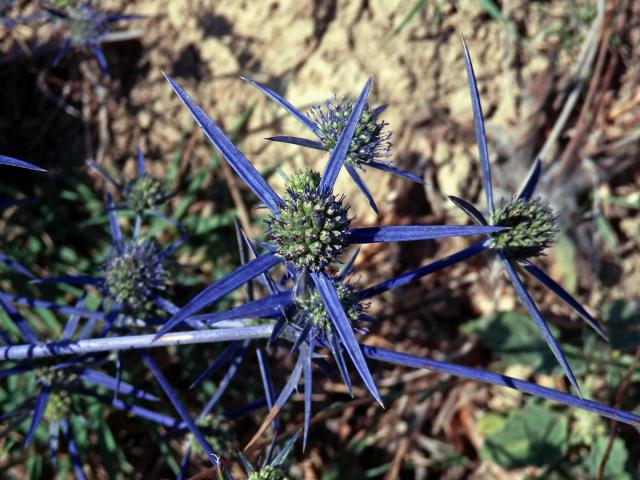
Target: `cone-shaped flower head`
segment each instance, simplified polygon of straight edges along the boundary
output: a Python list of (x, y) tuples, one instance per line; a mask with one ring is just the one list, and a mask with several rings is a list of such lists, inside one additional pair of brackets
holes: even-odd
[(167, 194), (163, 182), (148, 173), (144, 173), (133, 178), (125, 184), (123, 193), (126, 200), (127, 206), (137, 214), (142, 214), (148, 211), (152, 211), (163, 203), (167, 198)]
[[(303, 293), (295, 298), (296, 310), (296, 320), (303, 324), (309, 322), (319, 331), (326, 335), (332, 331), (332, 323), (323, 301), (318, 291), (314, 288), (307, 288)], [(361, 313), (363, 313), (367, 306), (361, 299), (356, 290), (351, 284), (343, 281), (333, 280), (334, 286), (339, 300), (346, 314), (348, 319), (352, 324), (358, 321)]]
[(56, 368), (52, 366), (43, 366), (36, 369), (34, 372), (38, 383), (41, 388), (45, 388), (51, 392), (49, 396), (43, 416), (44, 419), (50, 422), (59, 421), (68, 417), (71, 411), (73, 403), (72, 397), (65, 387), (78, 379), (77, 375), (68, 369)]
[(49, 396), (48, 401), (43, 416), (44, 419), (49, 422), (53, 422), (60, 421), (69, 417), (71, 411), (73, 406), (73, 402), (72, 397), (68, 391), (64, 390), (54, 390)]
[(277, 246), (277, 254), (295, 266), (298, 270), (317, 272), (336, 260), (348, 245), (347, 233), (351, 220), (348, 216), (348, 207), (343, 204), (344, 199), (320, 188), (321, 175), (313, 171), (300, 171), (291, 176), (287, 181), (287, 194), (276, 214), (270, 215), (267, 220), (267, 240)]
[(288, 477), (284, 469), (281, 466), (267, 465), (257, 471), (251, 472), (248, 477), (249, 480), (288, 480)]
[[(108, 28), (107, 15), (99, 10), (93, 8), (86, 4), (81, 5), (68, 5), (63, 9), (68, 15), (69, 37), (73, 45), (78, 46), (88, 45), (97, 43), (106, 32)], [(68, 4), (74, 2), (62, 2)]]
[(285, 461), (299, 435), (299, 431), (287, 441), (287, 442), (275, 458), (271, 459), (272, 450), (269, 450), (260, 468), (257, 469), (253, 467), (242, 453), (238, 454), (247, 475), (248, 480), (288, 480), (289, 478), (286, 473)]
[(169, 284), (169, 276), (161, 255), (159, 245), (153, 240), (133, 241), (123, 244), (121, 252), (114, 248), (103, 265), (103, 278), (108, 294), (115, 302), (120, 303), (128, 310), (132, 312), (139, 312), (145, 310), (149, 305), (155, 293), (165, 290)]
[[(354, 166), (366, 165), (375, 160), (383, 160), (389, 157), (391, 144), (389, 140), (393, 133), (384, 131), (387, 124), (383, 121), (377, 121), (377, 116), (366, 103), (359, 119), (347, 153), (346, 164)], [(325, 150), (330, 151), (334, 148), (341, 133), (345, 126), (353, 108), (354, 102), (338, 98), (334, 96), (323, 104), (312, 107), (309, 117), (317, 125), (322, 146)]]
[(519, 198), (502, 206), (493, 213), (490, 218), (490, 224), (495, 225), (509, 227), (509, 229), (491, 234), (491, 247), (502, 250), (510, 259), (518, 261), (541, 255), (543, 251), (554, 243), (558, 231), (557, 218), (552, 209), (538, 198), (534, 199)]

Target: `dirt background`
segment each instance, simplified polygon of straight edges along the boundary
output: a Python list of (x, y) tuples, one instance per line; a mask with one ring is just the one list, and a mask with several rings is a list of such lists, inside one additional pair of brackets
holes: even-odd
[[(571, 281), (577, 297), (595, 311), (612, 298), (637, 299), (640, 280), (640, 218), (635, 210), (599, 203), (598, 198), (615, 195), (639, 202), (640, 94), (640, 1), (609, 2), (600, 14), (596, 2), (503, 0), (498, 6), (501, 17), (494, 16), (479, 1), (428, 1), (398, 34), (390, 38), (415, 2), (398, 0), (315, 1), (153, 0), (134, 2), (104, 2), (105, 8), (147, 16), (129, 25), (140, 32), (130, 40), (104, 46), (112, 74), (109, 80), (101, 76), (91, 56), (75, 51), (59, 69), (45, 74), (44, 83), (83, 117), (93, 119), (67, 144), (113, 169), (132, 172), (135, 147), (141, 144), (156, 173), (164, 172), (166, 159), (183, 148), (182, 173), (207, 162), (212, 150), (162, 75), (171, 74), (223, 129), (229, 129), (246, 108), (254, 108), (240, 148), (257, 166), (266, 167), (285, 157), (284, 171), (303, 165), (322, 165), (326, 157), (296, 147), (266, 142), (263, 138), (276, 134), (300, 135), (306, 133), (278, 107), (239, 77), (247, 75), (277, 90), (296, 106), (309, 106), (337, 94), (353, 98), (370, 75), (373, 79), (371, 104), (390, 104), (383, 117), (394, 133), (393, 163), (422, 177), (428, 184), (427, 189), (372, 170), (364, 176), (383, 214), (377, 220), (346, 175), (341, 175), (337, 189), (354, 199), (351, 205), (361, 224), (462, 223), (467, 220), (445, 197), (455, 195), (484, 204), (460, 34), (466, 39), (473, 59), (484, 110), (497, 199), (509, 197), (517, 188), (534, 158), (542, 152), (545, 171), (539, 194), (549, 197), (565, 225), (573, 247), (571, 272), (561, 260), (568, 250), (554, 249), (541, 261), (555, 278)], [(428, 278), (412, 287), (374, 301), (371, 313), (399, 320), (382, 325), (365, 342), (400, 347), (427, 354), (448, 351), (448, 359), (464, 353), (464, 340), (455, 337), (460, 312), (474, 316), (517, 307), (511, 288), (482, 260)], [(366, 247), (359, 258), (362, 285), (431, 261), (468, 244), (463, 238), (437, 244)], [(5, 58), (25, 66), (35, 38), (57, 38), (51, 26), (20, 25), (0, 35)], [(568, 329), (578, 321), (546, 293), (532, 289), (543, 311), (552, 312)], [(398, 435), (410, 427), (405, 405), (389, 410), (381, 423)], [(448, 416), (460, 411), (453, 398), (435, 423), (434, 430), (447, 429)], [(474, 478), (503, 478), (481, 463), (465, 471)], [(44, 165), (56, 172), (56, 160), (44, 144), (26, 153), (38, 152)], [(322, 454), (313, 445), (302, 469), (319, 470)], [(483, 387), (477, 392), (457, 391), (461, 403), (496, 394)], [(605, 238), (594, 221), (601, 213), (608, 219), (614, 239)], [(576, 88), (578, 101), (561, 124), (562, 114)], [(387, 442), (388, 455), (408, 446), (400, 440)], [(371, 443), (395, 437), (382, 427)], [(348, 438), (352, 430), (341, 423), (340, 438)], [(14, 139), (4, 137), (1, 143), (17, 150)], [(461, 442), (456, 432), (444, 431), (443, 436)], [(35, 75), (30, 67), (19, 66), (27, 77)], [(19, 116), (12, 110), (2, 121), (8, 122)], [(65, 74), (70, 80), (66, 88), (59, 81)], [(411, 422), (425, 421), (413, 412)], [(490, 274), (495, 282), (478, 282)]]

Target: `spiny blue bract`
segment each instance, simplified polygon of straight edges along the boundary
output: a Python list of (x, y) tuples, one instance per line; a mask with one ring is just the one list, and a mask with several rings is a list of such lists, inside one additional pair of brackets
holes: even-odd
[(554, 243), (558, 231), (557, 218), (552, 209), (540, 199), (536, 198), (532, 200), (524, 199), (517, 199), (500, 207), (491, 216), (490, 222), (494, 225), (508, 227), (509, 229), (491, 234), (491, 246), (502, 250), (513, 260), (524, 260), (531, 257), (541, 255), (543, 251)]
[(343, 205), (344, 197), (339, 198), (330, 192), (322, 192), (319, 188), (321, 177), (316, 171), (300, 171), (291, 176), (287, 181), (286, 187), (288, 196), (284, 199), (276, 215), (271, 215), (266, 219), (267, 227), (267, 240), (275, 244), (279, 255), (302, 271), (318, 272), (338, 258), (347, 245), (347, 231), (351, 221), (348, 215), (348, 206)]
[[(387, 124), (383, 121), (377, 122), (377, 117), (367, 104), (366, 104), (359, 119), (347, 153), (346, 163), (356, 166), (365, 165), (374, 160), (383, 160), (389, 157), (391, 145), (389, 141), (393, 133), (383, 131)], [(328, 152), (332, 150), (345, 126), (355, 102), (339, 99), (335, 96), (321, 105), (314, 105), (309, 114), (310, 119), (316, 123), (320, 131), (322, 145)]]
[(103, 278), (108, 295), (116, 302), (121, 304), (131, 313), (140, 312), (146, 310), (155, 292), (165, 290), (169, 284), (169, 276), (161, 257), (159, 246), (155, 240), (148, 240), (139, 242), (135, 241), (124, 243), (121, 253), (113, 249), (103, 266)]

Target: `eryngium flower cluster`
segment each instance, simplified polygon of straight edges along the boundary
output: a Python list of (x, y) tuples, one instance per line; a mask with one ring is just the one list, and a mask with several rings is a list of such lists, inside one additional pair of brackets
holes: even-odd
[(336, 260), (346, 247), (346, 233), (351, 222), (348, 213), (348, 206), (343, 205), (344, 197), (339, 197), (331, 193), (326, 193), (319, 189), (321, 177), (316, 171), (300, 171), (291, 176), (287, 181), (286, 187), (288, 196), (284, 198), (276, 215), (271, 215), (266, 219), (267, 227), (266, 236), (268, 241), (277, 246), (277, 254), (302, 271), (317, 272)]
[(255, 472), (249, 473), (248, 480), (288, 480), (289, 477), (286, 474), (285, 469), (279, 466), (268, 465)]
[[(346, 163), (354, 166), (365, 165), (375, 160), (382, 160), (389, 157), (391, 145), (389, 141), (393, 133), (383, 131), (386, 126), (384, 121), (378, 122), (376, 113), (366, 104), (359, 119), (347, 153)], [(329, 151), (334, 148), (341, 132), (343, 131), (354, 105), (353, 101), (339, 99), (335, 97), (325, 101), (324, 105), (316, 105), (312, 107), (309, 116), (318, 127), (323, 148)]]
[(108, 31), (108, 18), (105, 13), (86, 4), (80, 5), (69, 5), (63, 9), (68, 16), (67, 19), (69, 31), (69, 38), (74, 46), (83, 46), (98, 43), (103, 35)]
[(122, 304), (125, 309), (132, 313), (144, 311), (149, 305), (155, 293), (165, 290), (169, 284), (169, 275), (161, 258), (159, 244), (154, 240), (147, 240), (143, 241), (133, 241), (124, 243), (121, 252), (114, 248), (109, 255), (102, 268), (104, 281), (109, 296), (117, 303)]
[(167, 197), (163, 182), (148, 173), (144, 173), (133, 178), (125, 184), (123, 193), (128, 207), (136, 213), (141, 214), (154, 209), (161, 205)]
[(553, 244), (558, 233), (557, 218), (552, 209), (540, 199), (517, 199), (502, 206), (491, 215), (490, 224), (509, 227), (509, 229), (491, 234), (491, 244), (493, 248), (503, 249), (507, 256), (513, 260), (524, 260), (531, 257), (541, 255), (544, 250)]
[[(316, 289), (307, 288), (303, 293), (295, 298), (296, 307), (298, 312), (296, 316), (302, 323), (311, 322), (312, 325), (324, 333), (332, 331), (332, 322), (320, 295)], [(350, 322), (353, 324), (357, 322), (361, 313), (366, 309), (366, 305), (362, 301), (356, 290), (351, 284), (334, 280), (334, 284), (338, 298)]]

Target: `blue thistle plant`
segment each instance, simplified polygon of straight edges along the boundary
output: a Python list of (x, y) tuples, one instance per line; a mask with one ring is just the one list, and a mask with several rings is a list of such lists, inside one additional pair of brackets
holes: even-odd
[[(285, 287), (275, 288), (266, 282), (267, 289), (270, 293), (267, 297), (251, 301), (227, 311), (198, 315), (192, 318), (210, 325), (219, 325), (225, 322), (252, 319), (264, 319), (274, 321), (270, 343), (278, 336), (294, 343), (290, 351), (297, 351), (299, 356), (286, 384), (280, 391), (269, 413), (247, 447), (251, 445), (265, 430), (278, 414), (302, 380), (304, 388), (304, 413), (303, 446), (306, 445), (312, 409), (312, 364), (316, 363), (326, 373), (329, 369), (318, 349), (323, 348), (329, 350), (334, 358), (344, 382), (350, 390), (351, 383), (342, 352), (344, 347), (330, 320), (326, 310), (318, 300), (320, 296), (304, 289), (301, 298), (295, 288)], [(358, 345), (365, 356), (376, 361), (416, 368), (425, 368), (471, 380), (512, 388), (531, 395), (559, 402), (633, 425), (640, 425), (640, 419), (635, 415), (551, 389), (513, 378), (467, 366), (423, 358), (408, 354), (380, 348)], [(357, 323), (364, 322), (372, 323), (377, 321), (366, 314), (366, 302), (375, 295), (402, 286), (427, 274), (438, 270), (450, 262), (460, 261), (461, 257), (454, 255), (428, 266), (430, 271), (407, 274), (363, 290), (357, 290), (346, 281), (355, 259), (355, 254), (348, 261), (338, 277), (332, 279), (345, 311), (348, 315), (353, 329), (357, 328)], [(287, 281), (275, 283), (276, 286), (285, 285)]]
[[(385, 161), (390, 156), (392, 132), (385, 132), (386, 122), (378, 121), (378, 117), (386, 107), (384, 105), (373, 110), (366, 103), (349, 146), (345, 165), (362, 168), (373, 162)], [(323, 105), (314, 105), (308, 116), (316, 125), (319, 129), (321, 134), (321, 145), (325, 151), (330, 151), (334, 148), (354, 105), (353, 101), (339, 99), (335, 94), (334, 97), (325, 101)]]
[(133, 178), (117, 181), (103, 169), (92, 161), (88, 162), (89, 167), (95, 171), (102, 179), (116, 191), (124, 202), (115, 206), (116, 210), (131, 210), (136, 217), (135, 232), (139, 231), (144, 216), (152, 216), (163, 220), (173, 225), (180, 230), (184, 232), (184, 227), (163, 213), (160, 209), (174, 195), (168, 192), (164, 182), (147, 171), (144, 156), (142, 149), (138, 146), (136, 157), (136, 174)]
[[(417, 176), (393, 166), (388, 159), (390, 155), (392, 133), (385, 131), (386, 123), (377, 119), (386, 108), (384, 104), (372, 110), (366, 102), (358, 118), (355, 129), (347, 150), (344, 166), (375, 212), (380, 213), (371, 194), (357, 170), (363, 171), (369, 167), (394, 174), (423, 185), (424, 181)], [(268, 137), (268, 140), (293, 144), (309, 148), (331, 152), (336, 146), (339, 138), (345, 127), (356, 102), (339, 98), (335, 95), (322, 104), (313, 106), (307, 116), (273, 90), (253, 80), (244, 78), (286, 110), (306, 128), (316, 136), (317, 140), (287, 136)]]
[[(502, 230), (504, 227), (482, 226), (389, 226), (366, 228), (350, 228), (351, 221), (342, 221), (344, 211), (332, 190), (338, 174), (346, 160), (349, 147), (371, 87), (371, 80), (367, 81), (330, 156), (324, 171), (320, 177), (312, 173), (295, 177), (302, 187), (290, 185), (285, 199), (278, 196), (250, 162), (225, 135), (222, 131), (184, 91), (176, 82), (167, 77), (171, 86), (210, 140), (240, 177), (251, 189), (269, 210), (273, 244), (267, 244), (268, 251), (212, 284), (194, 297), (159, 330), (158, 338), (191, 316), (242, 285), (280, 264), (295, 272), (296, 281), (302, 284), (313, 283), (323, 299), (333, 324), (363, 380), (374, 397), (380, 401), (376, 388), (347, 317), (341, 305), (333, 284), (325, 268), (340, 261), (338, 254), (352, 244), (433, 239), (464, 235), (474, 235)], [(290, 260), (292, 253), (286, 233), (296, 233), (296, 248), (304, 250), (305, 258), (297, 265)], [(315, 206), (308, 200), (312, 194)], [(293, 211), (297, 211), (295, 219), (291, 216)]]
[[(312, 363), (317, 362), (327, 371), (328, 367), (316, 350), (322, 348), (329, 350), (333, 356), (347, 388), (351, 393), (352, 387), (350, 377), (343, 354), (344, 346), (318, 289), (313, 286), (301, 289), (297, 286), (285, 287), (288, 282), (286, 276), (280, 283), (268, 282), (266, 285), (270, 295), (262, 299), (249, 301), (242, 305), (227, 311), (199, 315), (192, 318), (210, 325), (232, 320), (261, 319), (277, 320), (268, 343), (273, 344), (282, 333), (293, 342), (291, 352), (298, 351), (299, 357), (286, 385), (269, 407), (271, 411), (255, 438), (272, 422), (293, 392), (301, 378), (304, 377), (305, 407), (303, 446), (306, 446), (311, 415), (312, 371)], [(360, 298), (360, 294), (347, 279), (352, 272), (352, 267), (357, 251), (345, 265), (339, 275), (329, 279), (349, 323), (349, 327), (353, 333), (361, 321), (375, 321), (365, 313), (368, 304)]]
[(34, 280), (34, 283), (65, 283), (79, 285), (92, 285), (98, 287), (112, 303), (112, 310), (129, 317), (138, 318), (147, 316), (154, 306), (170, 313), (173, 309), (171, 302), (161, 296), (169, 288), (171, 279), (167, 265), (168, 258), (182, 244), (183, 238), (162, 249), (154, 239), (143, 239), (135, 234), (129, 241), (124, 238), (118, 222), (112, 198), (107, 195), (107, 209), (113, 245), (102, 266), (100, 274), (95, 276), (77, 275), (70, 275), (62, 277)]
[(78, 1), (62, 1), (51, 2), (53, 7), (46, 9), (53, 18), (59, 20), (67, 31), (67, 36), (64, 40), (53, 62), (53, 66), (57, 65), (66, 53), (73, 48), (89, 48), (97, 61), (103, 73), (108, 74), (108, 65), (101, 46), (102, 42), (108, 37), (111, 25), (124, 20), (131, 20), (143, 18), (138, 15), (127, 15), (116, 13), (109, 13), (93, 6), (91, 0), (82, 2)]
[[(14, 366), (0, 370), (0, 379), (6, 379), (18, 375), (34, 375), (36, 382), (37, 392), (11, 411), (5, 411), (0, 419), (9, 421), (9, 425), (0, 432), (1, 438), (30, 418), (29, 427), (24, 440), (25, 449), (33, 442), (37, 430), (44, 422), (48, 428), (48, 442), (52, 463), (55, 465), (60, 434), (64, 438), (71, 456), (75, 475), (79, 479), (85, 478), (75, 438), (71, 426), (71, 417), (75, 416), (84, 421), (83, 400), (94, 399), (112, 408), (128, 412), (166, 427), (180, 427), (181, 423), (172, 418), (139, 405), (104, 394), (103, 391), (119, 392), (132, 398), (136, 401), (157, 402), (158, 398), (123, 381), (106, 374), (97, 369), (106, 361), (94, 355), (79, 355), (66, 360), (62, 359), (24, 360), (16, 362)], [(85, 329), (78, 330), (80, 315), (71, 315), (67, 320), (58, 346), (62, 346), (71, 342), (84, 339), (90, 333)], [(27, 333), (20, 329), (22, 339), (34, 347), (40, 343), (31, 329)], [(82, 300), (76, 306), (82, 308)], [(13, 316), (20, 315), (16, 310)]]
[(494, 207), (493, 190), (483, 116), (473, 68), (467, 47), (463, 40), (464, 56), (471, 94), (476, 140), (478, 145), (484, 189), (489, 216), (488, 220), (475, 206), (460, 198), (449, 196), (451, 200), (479, 225), (504, 226), (504, 230), (488, 234), (486, 238), (448, 257), (384, 282), (368, 290), (365, 295), (374, 295), (389, 288), (396, 288), (423, 276), (487, 251), (495, 253), (499, 258), (519, 298), (533, 319), (542, 336), (556, 358), (577, 394), (581, 391), (570, 366), (536, 305), (520, 278), (518, 271), (528, 273), (545, 286), (584, 320), (598, 334), (607, 341), (607, 336), (600, 325), (579, 302), (531, 261), (535, 257), (543, 254), (544, 250), (553, 244), (558, 230), (556, 215), (543, 199), (532, 197), (541, 174), (541, 161), (536, 160), (518, 193), (498, 208)]
[(157, 242), (153, 239), (149, 240), (123, 242), (120, 249), (116, 247), (111, 251), (102, 267), (103, 273), (102, 278), (104, 287), (108, 296), (116, 303), (122, 305), (128, 312), (143, 312), (148, 310), (155, 296), (168, 288), (170, 280), (169, 273), (164, 263), (165, 256), (161, 254), (160, 248)]

